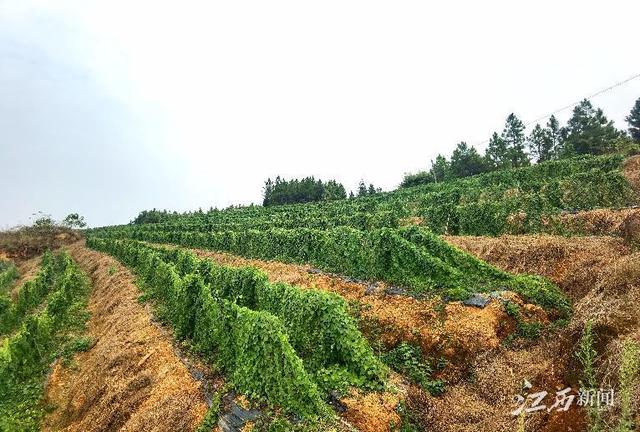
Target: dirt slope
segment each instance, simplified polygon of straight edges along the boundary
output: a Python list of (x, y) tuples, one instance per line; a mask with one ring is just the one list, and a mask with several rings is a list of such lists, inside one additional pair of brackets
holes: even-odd
[(624, 163), (623, 167), (623, 171), (625, 176), (630, 183), (633, 189), (640, 195), (640, 155), (636, 155), (628, 158)]
[[(523, 379), (527, 379), (535, 386), (531, 391), (545, 390), (551, 393), (568, 385), (578, 389), (581, 375), (581, 368), (574, 355), (584, 323), (592, 319), (597, 339), (598, 361), (598, 379), (603, 388), (616, 387), (621, 342), (626, 338), (640, 339), (640, 258), (640, 254), (626, 247), (621, 239), (593, 237), (589, 238), (544, 236), (504, 236), (499, 238), (467, 237), (446, 237), (448, 241), (477, 256), (507, 271), (534, 273), (550, 277), (573, 298), (575, 311), (569, 324), (551, 337), (513, 349), (502, 348), (478, 357), (473, 362), (471, 379), (449, 387), (443, 398), (434, 398), (414, 390), (408, 401), (419, 417), (423, 426), (437, 431), (511, 431), (516, 429), (516, 420), (508, 414), (514, 408), (513, 397), (520, 392)], [(586, 431), (583, 412), (575, 407), (565, 413), (532, 413), (526, 419), (526, 431)], [(634, 394), (636, 410), (640, 403), (640, 389)], [(616, 415), (615, 409), (608, 414)]]
[(599, 236), (616, 236), (625, 238), (628, 241), (636, 241), (640, 240), (640, 229), (637, 227), (640, 220), (640, 208), (625, 208), (623, 209), (597, 209), (564, 214), (560, 215), (558, 221), (564, 230), (569, 233), (574, 233), (578, 235)]
[(603, 273), (622, 258), (631, 254), (631, 250), (620, 238), (589, 236), (591, 237), (564, 237), (548, 235), (530, 235), (520, 236), (506, 235), (499, 237), (449, 236), (443, 238), (448, 242), (504, 270), (516, 273), (528, 273), (546, 276), (560, 286), (573, 300), (578, 299), (593, 288), (596, 283), (603, 278)]
[[(451, 379), (443, 396), (433, 397), (415, 388), (409, 388), (406, 403), (423, 429), (446, 432), (511, 431), (516, 429), (516, 419), (509, 415), (513, 407), (513, 397), (520, 392), (523, 378), (533, 383), (532, 391), (545, 390), (550, 393), (570, 385), (577, 389), (581, 371), (573, 353), (586, 320), (594, 320), (597, 338), (599, 381), (604, 388), (617, 386), (617, 372), (621, 342), (626, 338), (640, 339), (640, 253), (632, 251), (620, 238), (600, 237), (505, 236), (500, 238), (466, 237), (447, 237), (449, 242), (507, 271), (540, 274), (553, 279), (574, 301), (575, 312), (569, 324), (549, 337), (530, 343), (517, 342), (509, 348), (502, 345), (506, 319), (498, 310), (470, 308), (454, 302), (438, 313), (433, 304), (404, 297), (365, 292), (371, 288), (365, 284), (346, 281), (335, 276), (310, 272), (310, 267), (240, 258), (226, 254), (196, 250), (198, 254), (227, 265), (253, 265), (265, 271), (272, 280), (328, 290), (360, 303), (362, 316), (381, 325), (383, 342), (393, 344), (400, 340), (413, 340), (432, 350), (440, 350), (465, 364)], [(70, 250), (92, 277), (96, 288), (91, 304), (93, 314), (90, 331), (100, 338), (95, 348), (77, 358), (81, 369), (72, 371), (55, 368), (48, 394), (61, 407), (47, 419), (47, 431), (70, 425), (67, 430), (113, 430), (119, 423), (124, 430), (189, 430), (204, 413), (205, 407), (198, 388), (173, 352), (170, 344), (150, 321), (144, 308), (136, 302), (137, 292), (129, 273), (110, 258), (75, 244)], [(586, 426), (583, 411), (575, 407), (565, 413), (533, 413), (526, 417), (526, 431), (584, 431)], [(389, 402), (373, 401), (370, 408), (357, 411), (351, 406), (345, 416), (362, 430), (380, 430), (373, 419), (393, 412), (392, 403), (377, 415), (372, 413)], [(163, 373), (174, 373), (160, 382), (153, 379)], [(153, 349), (158, 343), (164, 346), (163, 354), (157, 356), (161, 348)], [(640, 403), (640, 390), (635, 396), (636, 405)], [(362, 400), (356, 400), (355, 405), (363, 408)], [(164, 383), (172, 380), (182, 383), (174, 385)], [(111, 265), (118, 271), (109, 275)], [(124, 299), (117, 298), (124, 291)]]
[(190, 431), (197, 426), (205, 414), (207, 407), (200, 385), (191, 375), (175, 353), (170, 340), (151, 322), (149, 311), (137, 301), (139, 293), (131, 273), (110, 257), (87, 249), (80, 242), (68, 247), (73, 257), (90, 277), (94, 286), (89, 305), (91, 315), (87, 333), (97, 341), (90, 350), (75, 357), (76, 368), (54, 367), (46, 388), (46, 400), (57, 408), (44, 419), (43, 431), (55, 431)]

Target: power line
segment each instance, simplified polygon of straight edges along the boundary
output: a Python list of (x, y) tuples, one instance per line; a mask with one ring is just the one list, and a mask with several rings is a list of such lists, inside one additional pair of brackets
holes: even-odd
[[(640, 78), (640, 72), (622, 81), (620, 81), (606, 88), (600, 90), (592, 94), (573, 103), (569, 104), (550, 113), (528, 122), (524, 124), (525, 128), (548, 118), (554, 115), (567, 110), (574, 107), (580, 103), (584, 100), (589, 100), (602, 94), (606, 93), (631, 81), (635, 79)], [(483, 145), (488, 143), (490, 139), (481, 142), (477, 145)]]
[(600, 95), (612, 90), (629, 82), (635, 79), (640, 77), (640, 73), (626, 79), (606, 88), (599, 91), (585, 98), (556, 110), (551, 113), (544, 116), (538, 118), (525, 124), (525, 128), (526, 127), (545, 119), (551, 116), (571, 108), (577, 105), (585, 99), (589, 100)]

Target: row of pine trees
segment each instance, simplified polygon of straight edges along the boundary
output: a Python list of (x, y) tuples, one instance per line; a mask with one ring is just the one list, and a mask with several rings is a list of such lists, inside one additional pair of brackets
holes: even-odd
[(343, 199), (347, 197), (345, 187), (334, 180), (325, 181), (317, 180), (312, 176), (301, 179), (285, 180), (279, 176), (273, 181), (269, 178), (265, 183), (263, 191), (263, 206), (277, 205), (329, 200)]
[[(263, 190), (263, 206), (300, 203), (316, 201), (329, 201), (347, 198), (345, 187), (340, 183), (334, 180), (325, 181), (317, 180), (312, 176), (299, 180), (286, 180), (277, 176), (274, 182), (269, 178), (265, 183)], [(375, 186), (371, 183), (367, 186), (365, 182), (361, 180), (355, 195), (353, 191), (349, 192), (349, 198), (362, 197), (382, 192), (381, 188)]]
[(593, 107), (590, 101), (585, 99), (574, 108), (572, 116), (566, 125), (561, 127), (555, 116), (551, 116), (544, 127), (537, 123), (527, 136), (524, 123), (513, 113), (508, 116), (501, 134), (494, 132), (483, 155), (478, 152), (476, 148), (464, 142), (459, 143), (449, 159), (439, 154), (432, 163), (429, 171), (406, 175), (401, 185), (405, 187), (457, 178), (461, 178), (495, 170), (523, 167), (535, 163), (587, 154), (598, 155), (624, 151), (629, 152), (640, 152), (640, 97), (626, 120), (629, 125), (628, 132), (617, 129), (612, 121), (608, 120), (601, 109)]
[[(483, 155), (475, 148), (462, 141), (458, 144), (449, 158), (439, 154), (432, 163), (429, 171), (406, 175), (400, 187), (406, 187), (466, 177), (490, 171), (522, 167), (536, 163), (582, 155), (599, 155), (622, 151), (640, 153), (640, 97), (626, 120), (629, 125), (628, 132), (617, 129), (612, 121), (608, 120), (600, 108), (594, 108), (590, 101), (585, 99), (574, 108), (572, 116), (565, 126), (561, 126), (556, 117), (552, 115), (544, 126), (537, 124), (526, 135), (526, 125), (513, 113), (507, 117), (503, 131), (499, 134), (494, 132)], [(301, 179), (285, 180), (278, 176), (274, 181), (268, 179), (265, 183), (263, 191), (263, 206), (334, 200), (348, 198), (343, 185), (334, 180), (324, 182), (311, 176)], [(356, 194), (349, 192), (349, 198), (371, 195), (382, 191), (371, 184), (367, 187), (364, 181), (360, 181)]]

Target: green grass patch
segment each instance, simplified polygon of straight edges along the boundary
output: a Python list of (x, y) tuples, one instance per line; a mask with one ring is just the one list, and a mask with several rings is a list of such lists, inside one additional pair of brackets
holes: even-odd
[(445, 390), (446, 382), (432, 377), (435, 371), (444, 367), (444, 362), (432, 362), (425, 359), (419, 346), (403, 342), (396, 347), (381, 356), (382, 360), (393, 369), (402, 374), (431, 394), (435, 396), (441, 395)]

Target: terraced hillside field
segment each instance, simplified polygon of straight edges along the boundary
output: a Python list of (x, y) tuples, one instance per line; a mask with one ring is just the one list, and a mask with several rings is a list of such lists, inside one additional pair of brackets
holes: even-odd
[[(60, 245), (63, 251), (46, 253), (40, 258), (19, 257), (0, 266), (0, 314), (4, 346), (0, 359), (0, 380), (9, 389), (0, 407), (7, 430), (310, 431), (497, 431), (632, 430), (639, 423), (640, 301), (640, 225), (636, 210), (639, 160), (610, 156), (561, 161), (381, 194), (372, 197), (319, 204), (233, 209), (181, 215), (163, 212), (157, 222), (85, 230), (86, 239)], [(567, 388), (576, 393), (583, 389), (614, 389), (616, 403), (601, 409), (575, 403), (565, 410), (553, 405), (557, 392)], [(534, 401), (526, 395), (546, 391), (545, 409), (517, 411), (519, 394), (530, 409)], [(34, 364), (27, 377), (21, 368)], [(30, 388), (26, 398), (20, 388)]]
[(413, 187), (354, 199), (316, 203), (262, 207), (255, 206), (179, 214), (169, 212), (156, 215), (154, 223), (134, 224), (108, 228), (110, 232), (120, 231), (127, 236), (169, 236), (176, 233), (186, 234), (254, 230), (264, 231), (277, 228), (288, 230), (304, 229), (324, 230), (339, 227), (349, 227), (359, 230), (370, 230), (380, 228), (395, 228), (409, 224), (419, 224), (438, 234), (445, 233), (456, 235), (497, 235), (505, 233), (518, 234), (536, 232), (565, 233), (562, 216), (597, 209), (618, 209), (637, 205), (640, 188), (640, 164), (638, 156), (628, 159), (616, 155), (612, 156), (586, 156), (579, 158), (547, 162), (523, 168), (493, 172), (462, 179)]

